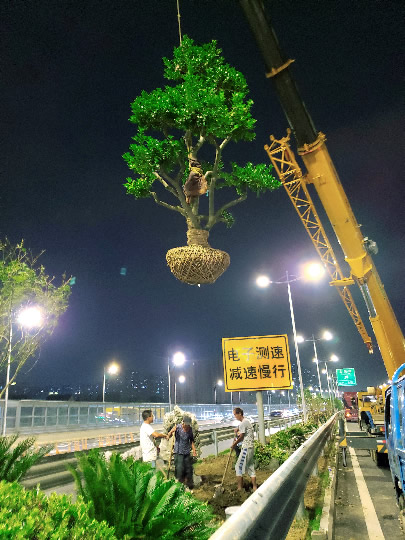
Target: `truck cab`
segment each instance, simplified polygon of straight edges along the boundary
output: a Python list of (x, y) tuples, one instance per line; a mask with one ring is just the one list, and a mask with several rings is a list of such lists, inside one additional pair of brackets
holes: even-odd
[(386, 387), (381, 388), (377, 387), (368, 387), (366, 392), (357, 392), (358, 402), (358, 420), (360, 429), (364, 430), (372, 434), (376, 434), (380, 432), (384, 424), (385, 391)]

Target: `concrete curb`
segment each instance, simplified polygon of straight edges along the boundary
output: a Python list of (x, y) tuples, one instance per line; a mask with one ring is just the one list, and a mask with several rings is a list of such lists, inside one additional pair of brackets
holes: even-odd
[(325, 491), (323, 507), (320, 523), (320, 527), (318, 531), (312, 531), (311, 537), (320, 540), (333, 540), (334, 534), (335, 499), (337, 483), (337, 476), (339, 452), (339, 447), (337, 442), (336, 445), (336, 451), (335, 462), (333, 468), (329, 469), (329, 474), (331, 481)]

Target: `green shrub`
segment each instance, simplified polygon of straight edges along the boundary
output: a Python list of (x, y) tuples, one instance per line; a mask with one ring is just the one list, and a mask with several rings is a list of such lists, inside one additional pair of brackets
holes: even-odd
[(271, 453), (269, 444), (263, 444), (258, 441), (254, 441), (254, 450), (255, 460), (258, 468), (263, 468), (270, 464), (271, 460), (273, 457)]
[(21, 441), (13, 447), (18, 438), (18, 434), (0, 437), (0, 480), (4, 480), (11, 482), (20, 480), (28, 470), (30, 468), (53, 448), (53, 445), (48, 445), (36, 450), (32, 448), (36, 438), (32, 436)]
[(267, 444), (264, 445), (255, 440), (255, 458), (258, 468), (263, 468), (270, 464), (271, 460), (273, 459), (277, 460), (280, 464), (284, 463), (291, 453), (298, 449), (304, 442), (309, 434), (315, 431), (318, 426), (317, 424), (308, 423), (306, 424), (299, 424), (279, 431), (271, 435)]
[(72, 503), (70, 496), (53, 494), (49, 498), (39, 490), (27, 491), (17, 482), (12, 483), (0, 481), (0, 538), (14, 540), (93, 540), (116, 540), (113, 529), (104, 522), (100, 523), (89, 517), (89, 505), (79, 497), (77, 503)]
[(149, 464), (136, 461), (131, 456), (124, 461), (118, 453), (113, 453), (108, 463), (98, 450), (92, 450), (87, 454), (79, 454), (77, 458), (82, 477), (74, 468), (68, 467), (75, 479), (78, 490), (86, 502), (91, 502), (93, 511), (90, 515), (100, 521), (104, 520), (113, 527), (118, 538), (145, 538), (149, 539), (196, 538), (200, 540), (207, 539), (212, 535), (218, 525), (214, 520), (212, 512), (207, 505), (199, 501), (185, 491), (184, 485), (174, 480), (165, 480), (162, 473), (151, 468)]

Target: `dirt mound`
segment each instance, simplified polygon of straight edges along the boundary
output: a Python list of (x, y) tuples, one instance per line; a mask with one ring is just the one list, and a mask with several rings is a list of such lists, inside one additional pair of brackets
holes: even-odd
[[(223, 486), (224, 492), (214, 499), (215, 489), (221, 482), (225, 469), (229, 454), (206, 458), (203, 462), (196, 464), (194, 470), (196, 475), (201, 476), (202, 482), (200, 487), (194, 489), (194, 493), (195, 497), (211, 506), (215, 514), (225, 519), (225, 508), (232, 506), (237, 506), (242, 504), (252, 494), (252, 485), (248, 476), (244, 476), (243, 492), (237, 491), (237, 484), (235, 472), (235, 466), (236, 460), (235, 456), (232, 457)], [(260, 485), (271, 475), (271, 471), (256, 470), (256, 476), (258, 485)]]

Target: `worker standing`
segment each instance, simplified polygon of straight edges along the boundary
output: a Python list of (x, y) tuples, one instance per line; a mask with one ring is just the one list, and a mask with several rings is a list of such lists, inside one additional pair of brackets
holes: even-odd
[(174, 454), (175, 468), (175, 475), (176, 479), (183, 483), (191, 490), (193, 489), (193, 470), (192, 459), (189, 453), (192, 451), (194, 457), (196, 457), (196, 450), (194, 442), (194, 438), (191, 426), (192, 421), (189, 416), (185, 415), (181, 424), (174, 426), (168, 435), (170, 437), (174, 432), (175, 436)]
[(254, 465), (254, 435), (253, 428), (248, 419), (244, 418), (242, 408), (236, 407), (233, 412), (234, 416), (240, 423), (238, 430), (239, 430), (239, 434), (232, 444), (231, 449), (235, 449), (241, 441), (241, 450), (235, 468), (238, 486), (237, 488), (240, 492), (243, 488), (243, 475), (246, 471), (251, 478), (253, 486), (253, 491), (257, 490), (256, 475)]
[(168, 439), (168, 435), (155, 431), (151, 425), (155, 419), (151, 410), (144, 410), (142, 413), (142, 417), (144, 421), (140, 429), (140, 444), (142, 452), (142, 458), (143, 462), (147, 462), (151, 464), (152, 468), (156, 468), (157, 450), (153, 439), (162, 438)]

